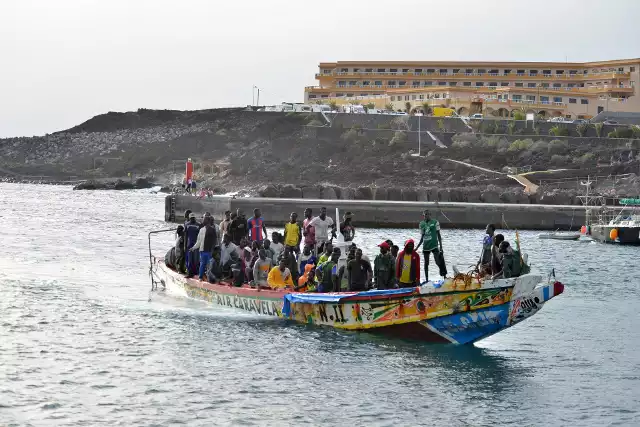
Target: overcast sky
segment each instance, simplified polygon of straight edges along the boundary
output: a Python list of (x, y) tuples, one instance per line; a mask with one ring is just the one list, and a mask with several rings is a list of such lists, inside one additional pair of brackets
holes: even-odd
[(38, 135), (69, 128), (99, 113), (140, 109), (197, 109), (251, 104), (253, 84), (262, 88), (261, 103), (273, 104), (285, 101), (302, 101), (304, 86), (315, 84), (314, 74), (320, 61), (355, 60), (462, 60), (581, 61), (640, 57), (640, 0), (558, 0), (552, 1), (472, 0), (383, 0), (291, 0), (222, 1), (216, 0), (0, 0), (0, 137)]

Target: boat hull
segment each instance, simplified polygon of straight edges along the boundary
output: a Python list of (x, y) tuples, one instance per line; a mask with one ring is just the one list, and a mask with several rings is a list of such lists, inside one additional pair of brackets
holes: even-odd
[[(591, 236), (597, 241), (605, 243), (615, 243), (631, 245), (640, 245), (640, 227), (627, 227), (603, 225), (591, 225)], [(618, 238), (614, 240), (610, 238), (610, 234), (613, 229), (617, 229), (618, 233)]]
[(375, 291), (362, 293), (314, 294), (303, 294), (269, 290), (259, 291), (247, 286), (235, 287), (224, 284), (212, 284), (194, 279), (188, 279), (167, 267), (161, 260), (155, 260), (153, 274), (164, 286), (182, 288), (189, 297), (225, 307), (229, 307), (254, 314), (285, 318), (307, 324), (329, 326), (339, 329), (365, 331), (390, 337), (436, 343), (469, 344), (484, 338), (511, 326), (536, 313), (547, 300), (563, 292), (561, 283), (537, 286), (541, 277), (529, 275), (487, 284), (480, 288), (472, 289), (481, 284), (467, 283), (448, 283), (446, 290), (430, 289), (423, 291), (425, 287), (391, 291)]

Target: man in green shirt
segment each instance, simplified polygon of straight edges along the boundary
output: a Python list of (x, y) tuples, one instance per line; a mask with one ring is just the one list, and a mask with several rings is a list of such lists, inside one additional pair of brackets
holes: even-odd
[(421, 234), (421, 238), (416, 247), (416, 251), (423, 245), (424, 268), (425, 276), (425, 280), (428, 280), (429, 253), (433, 253), (435, 263), (439, 268), (440, 277), (446, 277), (447, 271), (443, 256), (442, 241), (440, 230), (440, 225), (438, 221), (431, 218), (431, 213), (427, 210), (423, 211), (424, 220), (420, 222), (419, 226)]

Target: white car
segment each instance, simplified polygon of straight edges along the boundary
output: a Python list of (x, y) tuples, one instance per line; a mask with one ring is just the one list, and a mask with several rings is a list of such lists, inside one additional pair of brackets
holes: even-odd
[(481, 113), (477, 113), (472, 115), (468, 118), (473, 119), (481, 119), (479, 120), (483, 119), (483, 115)]

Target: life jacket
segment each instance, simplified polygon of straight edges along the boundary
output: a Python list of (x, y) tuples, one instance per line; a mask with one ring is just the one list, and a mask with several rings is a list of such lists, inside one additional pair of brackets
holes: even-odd
[(212, 225), (208, 225), (204, 227), (206, 228), (203, 246), (201, 251), (211, 253), (214, 247), (217, 243), (217, 234), (215, 229)]

